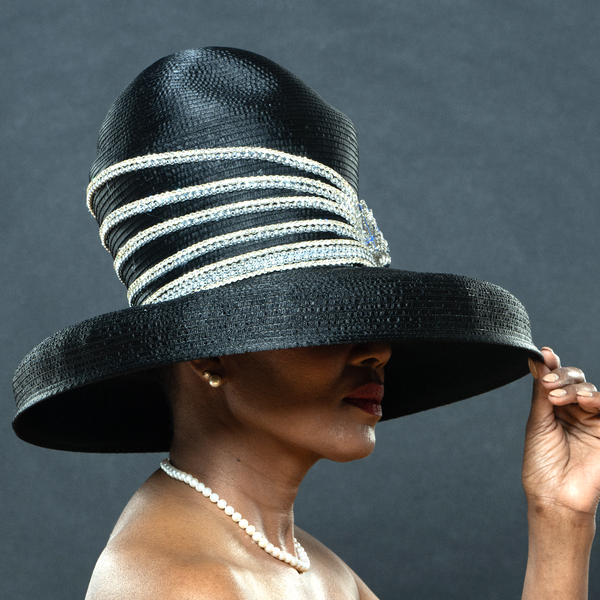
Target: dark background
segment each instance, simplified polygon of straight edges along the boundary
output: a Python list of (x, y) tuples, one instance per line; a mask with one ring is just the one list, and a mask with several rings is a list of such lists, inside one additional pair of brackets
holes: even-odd
[[(595, 0), (389, 0), (263, 0), (94, 0), (4, 0), (0, 6), (1, 180), (1, 393), (0, 585), (3, 599), (82, 599), (96, 559), (127, 499), (156, 467), (160, 456), (80, 455), (40, 449), (17, 440), (10, 428), (14, 405), (9, 381), (21, 357), (50, 333), (94, 315), (126, 306), (125, 294), (98, 239), (97, 226), (85, 207), (84, 197), (98, 129), (113, 100), (135, 75), (160, 57), (185, 48), (212, 45), (236, 46), (266, 55), (294, 72), (355, 122), (361, 144), (361, 190), (390, 243), (395, 268), (459, 273), (491, 281), (511, 290), (528, 307), (536, 343), (553, 347), (567, 363), (581, 366), (592, 381), (600, 381), (598, 340), (600, 311), (598, 253), (600, 4)], [(296, 505), (297, 522), (345, 559), (382, 599), (512, 599), (520, 597), (527, 547), (525, 501), (520, 482), (520, 465), (531, 383), (529, 377), (488, 395), (378, 426), (378, 448), (369, 459), (345, 465), (319, 463), (305, 482)], [(597, 543), (592, 557), (591, 598), (600, 596), (600, 554)]]

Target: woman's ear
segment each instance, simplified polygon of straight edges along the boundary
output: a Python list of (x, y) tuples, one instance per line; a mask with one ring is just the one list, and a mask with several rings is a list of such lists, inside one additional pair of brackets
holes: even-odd
[(221, 359), (218, 357), (211, 357), (188, 361), (185, 364), (189, 366), (196, 375), (209, 382), (212, 387), (218, 387), (224, 379), (223, 366)]

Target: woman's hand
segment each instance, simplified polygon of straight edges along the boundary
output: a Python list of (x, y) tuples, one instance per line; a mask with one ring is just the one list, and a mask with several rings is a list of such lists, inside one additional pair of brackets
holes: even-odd
[(523, 483), (529, 504), (550, 505), (579, 513), (594, 515), (600, 498), (600, 393), (593, 384), (586, 382), (582, 371), (572, 367), (561, 367), (559, 357), (550, 348), (543, 348), (544, 363), (530, 361), (530, 367), (535, 378), (531, 413), (527, 424), (523, 474)]
[(551, 349), (543, 348), (544, 363), (530, 361), (530, 367), (535, 380), (531, 413), (527, 424), (523, 474), (523, 483), (528, 502), (529, 542), (528, 561), (522, 600), (586, 600), (588, 596), (588, 580), (589, 560), (595, 529), (595, 514), (600, 498), (600, 394), (592, 384), (586, 382), (582, 371), (573, 367), (562, 368), (558, 357)]

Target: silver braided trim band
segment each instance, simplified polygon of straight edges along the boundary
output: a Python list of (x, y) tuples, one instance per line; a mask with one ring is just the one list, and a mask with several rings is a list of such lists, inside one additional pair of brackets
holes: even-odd
[(145, 229), (133, 237), (120, 248), (114, 260), (114, 267), (119, 277), (122, 277), (121, 269), (125, 261), (142, 246), (160, 237), (191, 226), (201, 225), (208, 222), (221, 220), (223, 218), (286, 209), (310, 208), (324, 210), (346, 217), (346, 215), (339, 205), (334, 202), (320, 198), (309, 196), (293, 196), (280, 198), (270, 198), (239, 202), (222, 207), (217, 207), (171, 219)]
[(252, 228), (234, 232), (220, 236), (216, 236), (192, 245), (174, 254), (150, 268), (128, 286), (128, 298), (130, 302), (141, 290), (166, 273), (189, 262), (189, 261), (208, 253), (225, 247), (281, 237), (286, 235), (306, 233), (329, 232), (337, 235), (351, 238), (355, 238), (355, 230), (347, 224), (329, 220), (305, 220)]
[(317, 240), (273, 247), (249, 253), (214, 263), (186, 274), (170, 282), (145, 299), (141, 304), (151, 304), (177, 298), (198, 291), (211, 289), (255, 276), (287, 270), (323, 266), (361, 265), (371, 267), (375, 266), (371, 257), (362, 244), (352, 240)]
[[(350, 223), (360, 227), (361, 214), (357, 199), (353, 201), (332, 186), (308, 178), (288, 176), (253, 176), (228, 179), (180, 189), (151, 196), (132, 202), (110, 213), (103, 221), (100, 227), (100, 234), (103, 245), (108, 250), (106, 241), (108, 233), (120, 223), (136, 215), (149, 212), (159, 207), (194, 199), (213, 196), (226, 193), (260, 189), (269, 190), (274, 189), (291, 190), (307, 194), (314, 194), (319, 197), (335, 202), (339, 205), (338, 214), (342, 214)], [(221, 207), (221, 218), (232, 216), (226, 209), (233, 204)]]
[(318, 175), (330, 181), (345, 193), (352, 195), (354, 192), (351, 186), (334, 170), (318, 162), (313, 160), (266, 148), (252, 147), (231, 147), (227, 148), (203, 149), (170, 152), (140, 156), (117, 163), (101, 171), (89, 184), (87, 190), (87, 202), (88, 208), (94, 217), (96, 216), (93, 209), (93, 196), (105, 183), (123, 174), (147, 168), (159, 167), (171, 165), (200, 162), (226, 160), (255, 159), (285, 165)]
[(103, 244), (108, 250), (108, 236), (112, 230), (127, 219), (149, 212), (159, 207), (220, 194), (250, 190), (285, 190), (297, 192), (298, 196), (273, 197), (233, 203), (187, 214), (153, 225), (135, 235), (115, 251), (114, 266), (119, 278), (123, 277), (124, 264), (142, 247), (160, 238), (191, 227), (242, 215), (303, 208), (322, 210), (342, 218), (346, 223), (333, 219), (296, 220), (262, 227), (255, 227), (205, 239), (186, 248), (152, 266), (129, 285), (128, 296), (130, 303), (157, 279), (192, 260), (210, 252), (244, 243), (273, 239), (288, 235), (326, 232), (342, 238), (278, 245), (263, 250), (247, 253), (193, 270), (152, 292), (142, 303), (147, 304), (171, 299), (204, 289), (211, 289), (263, 273), (325, 265), (360, 265), (376, 267), (387, 266), (390, 262), (388, 246), (365, 202), (359, 199), (351, 186), (334, 170), (313, 160), (265, 148), (240, 147), (181, 151), (143, 156), (118, 163), (99, 173), (88, 186), (87, 195), (88, 208), (94, 215), (94, 196), (103, 185), (120, 175), (147, 168), (206, 161), (252, 159), (286, 165), (326, 179), (329, 183), (298, 176), (250, 176), (227, 179), (165, 192), (137, 200), (115, 210), (106, 216), (100, 226), (100, 236)]

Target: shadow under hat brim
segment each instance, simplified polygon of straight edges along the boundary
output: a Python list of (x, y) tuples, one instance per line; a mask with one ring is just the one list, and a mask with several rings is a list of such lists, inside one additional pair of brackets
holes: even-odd
[(49, 337), (25, 357), (12, 380), (18, 407), (13, 427), (19, 438), (42, 447), (85, 452), (156, 452), (169, 450), (172, 436), (171, 411), (155, 371), (158, 366), (200, 358), (288, 348), (389, 340), (394, 350), (386, 371), (383, 419), (396, 418), (484, 393), (521, 377), (528, 372), (527, 357), (544, 360), (531, 339), (528, 317), (523, 307), (510, 293), (492, 284), (452, 274), (420, 273), (383, 268), (319, 267), (263, 275), (158, 304), (130, 308), (92, 318)]

